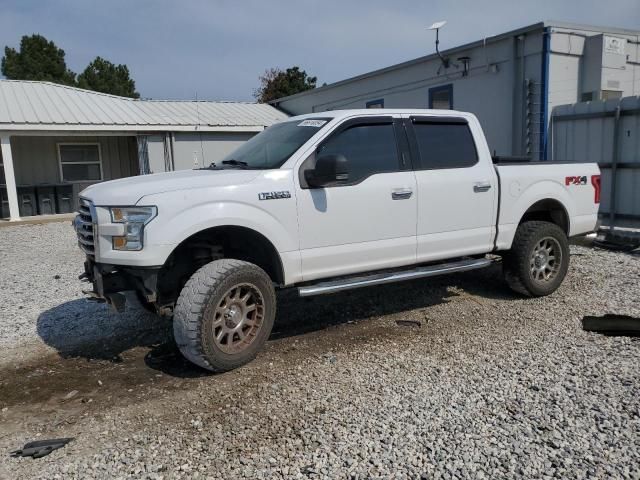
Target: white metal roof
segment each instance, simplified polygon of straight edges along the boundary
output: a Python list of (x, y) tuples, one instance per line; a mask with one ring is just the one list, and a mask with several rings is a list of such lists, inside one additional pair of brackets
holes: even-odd
[(51, 130), (94, 131), (98, 130), (123, 131), (255, 131), (287, 118), (286, 114), (267, 104), (232, 102), (138, 100), (69, 87), (48, 82), (0, 80), (0, 130)]

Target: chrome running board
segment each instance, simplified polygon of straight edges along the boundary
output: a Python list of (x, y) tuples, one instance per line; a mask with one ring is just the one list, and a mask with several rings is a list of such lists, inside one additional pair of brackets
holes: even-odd
[(351, 289), (384, 284), (407, 280), (430, 277), (445, 274), (472, 270), (487, 267), (500, 260), (496, 259), (480, 258), (482, 259), (468, 259), (428, 266), (420, 267), (409, 270), (370, 274), (362, 276), (345, 278), (299, 287), (298, 292), (301, 297), (305, 297), (333, 293)]

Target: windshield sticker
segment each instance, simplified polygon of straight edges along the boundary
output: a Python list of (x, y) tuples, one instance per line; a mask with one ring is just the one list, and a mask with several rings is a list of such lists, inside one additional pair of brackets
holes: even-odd
[(318, 128), (323, 126), (323, 125), (327, 123), (327, 121), (325, 120), (305, 120), (298, 124), (299, 127), (314, 127)]

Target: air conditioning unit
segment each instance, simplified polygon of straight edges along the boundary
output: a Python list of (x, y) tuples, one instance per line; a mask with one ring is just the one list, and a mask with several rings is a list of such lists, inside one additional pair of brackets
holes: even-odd
[(622, 85), (627, 69), (627, 39), (604, 34), (588, 37), (585, 41), (585, 45), (582, 70), (581, 101), (602, 100), (622, 97), (624, 89)]

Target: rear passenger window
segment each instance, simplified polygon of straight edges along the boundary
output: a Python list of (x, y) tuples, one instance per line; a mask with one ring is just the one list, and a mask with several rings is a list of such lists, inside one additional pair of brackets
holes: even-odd
[(414, 130), (421, 161), (421, 168), (426, 169), (461, 168), (473, 166), (477, 163), (477, 154), (474, 141), (468, 125), (464, 123), (432, 123), (413, 123)]
[(356, 183), (376, 173), (394, 172), (400, 170), (400, 166), (393, 124), (370, 124), (356, 125), (333, 136), (320, 148), (319, 153), (323, 155), (327, 154), (340, 154), (345, 156), (348, 162), (350, 183)]

